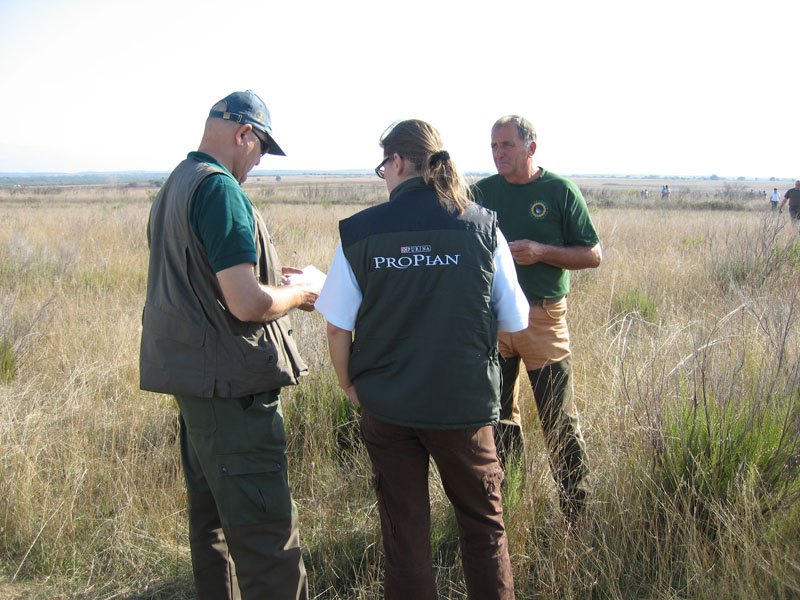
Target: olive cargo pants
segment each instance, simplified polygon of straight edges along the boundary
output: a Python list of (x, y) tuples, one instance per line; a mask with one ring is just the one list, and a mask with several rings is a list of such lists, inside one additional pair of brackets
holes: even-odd
[(287, 440), (277, 391), (241, 398), (203, 398), (176, 396), (180, 412), (181, 454), (188, 493), (189, 531), (195, 586), (199, 600), (251, 600), (267, 598), (278, 600), (307, 600), (306, 574), (301, 556), (296, 509), (290, 496), (285, 449)]

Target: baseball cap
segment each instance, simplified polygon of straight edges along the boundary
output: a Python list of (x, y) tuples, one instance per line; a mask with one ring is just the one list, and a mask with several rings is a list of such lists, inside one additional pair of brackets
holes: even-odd
[(264, 102), (251, 89), (243, 92), (233, 92), (220, 101), (226, 103), (226, 111), (211, 110), (209, 116), (246, 124), (250, 124), (255, 128), (266, 134), (270, 142), (267, 154), (286, 156), (284, 152), (273, 138), (270, 114)]

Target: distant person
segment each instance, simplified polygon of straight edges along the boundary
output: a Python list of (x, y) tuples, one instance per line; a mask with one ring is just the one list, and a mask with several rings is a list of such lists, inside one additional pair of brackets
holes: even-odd
[(800, 179), (795, 182), (794, 188), (790, 188), (785, 194), (779, 208), (779, 214), (781, 214), (784, 206), (788, 200), (790, 217), (793, 220), (800, 220)]
[(386, 182), (390, 201), (364, 210), (339, 223), (341, 238), (316, 308), (326, 317), (329, 349), (339, 383), (353, 403), (361, 407), (361, 431), (372, 465), (372, 484), (377, 494), (386, 564), (384, 591), (386, 600), (436, 600), (438, 596), (430, 545), (429, 459), (434, 459), (458, 523), (464, 576), (470, 600), (514, 599), (514, 585), (503, 518), (501, 488), (503, 472), (497, 458), (492, 429), (499, 415), (500, 366), (498, 362), (497, 330), (518, 331), (526, 327), (528, 306), (518, 284), (511, 254), (493, 213), (469, 201), (465, 185), (434, 127), (418, 119), (396, 123), (380, 138), (384, 157), (375, 172)]
[(668, 185), (664, 185), (662, 188), (661, 195), (661, 199), (664, 200), (668, 200), (670, 194), (670, 190)]
[(586, 499), (584, 480), (587, 469), (585, 443), (580, 429), (578, 414), (574, 405), (570, 341), (566, 317), (570, 270), (598, 267), (602, 259), (601, 245), (582, 194), (574, 183), (535, 165), (536, 134), (531, 122), (512, 114), (500, 119), (492, 127), (491, 148), (498, 174), (481, 180), (474, 185), (476, 200), (497, 213), (500, 228), (509, 241), (519, 280), (531, 306), (528, 326), (523, 332), (499, 334), (503, 382), (501, 394), (501, 420), (497, 427), (497, 441), (503, 458), (520, 454), (522, 449), (522, 431), (518, 400), (520, 359), (524, 362), (537, 406), (563, 513), (568, 523), (574, 524), (584, 511)]
[(775, 187), (771, 196), (770, 203), (771, 201), (771, 210), (774, 211), (777, 209), (779, 201), (780, 201), (780, 195), (778, 191), (777, 187)]
[(270, 115), (264, 102), (251, 91), (232, 93), (211, 108), (198, 151), (192, 153), (174, 169), (153, 202), (147, 229), (150, 257), (140, 356), (140, 388), (175, 396), (179, 409), (181, 455), (188, 494), (189, 535), (195, 585), (198, 599), (307, 599), (307, 581), (300, 548), (296, 509), (291, 498), (287, 474), (286, 439), (279, 396), (282, 386), (294, 385), (307, 370), (296, 347), (287, 313), (295, 308), (311, 312), (319, 290), (308, 284), (287, 285), (286, 275), (300, 271), (282, 267), (263, 220), (240, 186), (264, 154), (285, 155), (272, 136)]

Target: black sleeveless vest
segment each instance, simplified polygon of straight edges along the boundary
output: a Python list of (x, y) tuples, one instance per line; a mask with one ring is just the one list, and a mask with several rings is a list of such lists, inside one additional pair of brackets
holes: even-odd
[(444, 429), (476, 427), (496, 423), (499, 415), (499, 372), (496, 318), (491, 307), (491, 292), (494, 275), (494, 253), (497, 242), (496, 214), (472, 203), (461, 216), (447, 211), (441, 204), (434, 190), (417, 181), (405, 182), (403, 192), (386, 203), (365, 210), (339, 223), (343, 250), (364, 296), (357, 317), (348, 373), (357, 389), (363, 410), (378, 419), (402, 426)]

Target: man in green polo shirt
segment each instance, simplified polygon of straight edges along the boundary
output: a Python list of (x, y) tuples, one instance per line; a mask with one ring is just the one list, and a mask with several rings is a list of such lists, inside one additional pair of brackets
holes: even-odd
[(281, 266), (266, 226), (240, 185), (265, 154), (285, 155), (272, 136), (270, 115), (264, 102), (250, 90), (231, 94), (213, 106), (207, 119), (200, 147), (174, 169), (152, 204), (147, 230), (150, 255), (140, 354), (140, 388), (175, 396), (179, 410), (181, 456), (188, 496), (189, 541), (198, 600), (308, 599), (307, 582), (299, 542), (297, 511), (291, 497), (287, 473), (286, 438), (279, 396), (282, 386), (294, 385), (308, 371), (298, 352), (287, 313), (294, 308), (312, 311), (320, 288), (310, 283), (289, 284), (288, 275), (300, 271)]
[(575, 184), (534, 164), (533, 157), (537, 147), (535, 129), (526, 119), (513, 115), (500, 118), (492, 128), (491, 148), (498, 174), (481, 180), (473, 188), (477, 201), (496, 212), (500, 228), (509, 243), (515, 261), (519, 281), (531, 306), (528, 328), (520, 332), (499, 334), (499, 347), (503, 360), (503, 377), (500, 422), (495, 431), (501, 461), (522, 453), (522, 431), (518, 400), (520, 359), (525, 363), (550, 456), (551, 468), (558, 487), (561, 508), (568, 523), (574, 523), (584, 510), (587, 495), (583, 482), (587, 470), (585, 446), (572, 396), (571, 355), (566, 317), (570, 270), (598, 267), (602, 259), (601, 247), (584, 199)]

